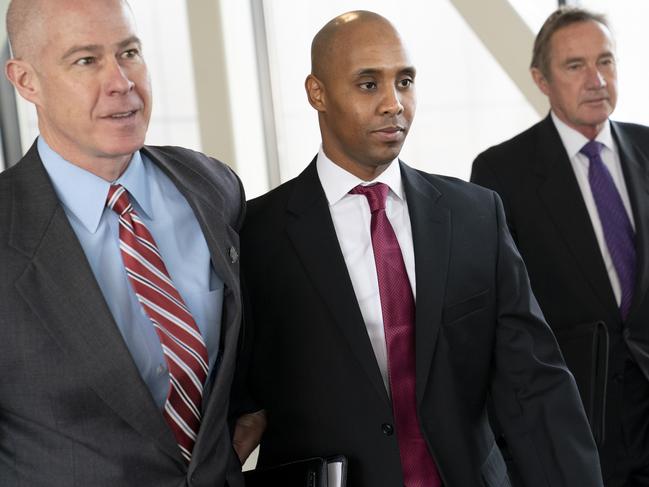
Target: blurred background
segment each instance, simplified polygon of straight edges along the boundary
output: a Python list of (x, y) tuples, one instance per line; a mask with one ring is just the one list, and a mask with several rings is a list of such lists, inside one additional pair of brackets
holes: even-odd
[[(147, 140), (149, 144), (180, 145), (200, 150), (229, 163), (241, 177), (249, 197), (254, 197), (299, 173), (315, 155), (320, 142), (316, 114), (306, 100), (303, 83), (310, 68), (309, 50), (312, 37), (329, 19), (343, 12), (358, 9), (374, 10), (390, 19), (403, 34), (418, 72), (417, 79), (418, 108), (414, 124), (401, 156), (413, 166), (429, 171), (468, 179), (472, 159), (485, 148), (509, 138), (545, 116), (548, 108), (545, 100), (532, 83), (528, 70), (534, 36), (547, 16), (558, 6), (557, 0), (358, 0), (330, 0), (324, 2), (289, 0), (131, 0), (153, 81), (154, 99), (153, 115)], [(613, 119), (649, 124), (649, 70), (646, 65), (649, 34), (642, 20), (649, 18), (649, 2), (642, 0), (584, 0), (572, 3), (608, 14), (617, 40), (620, 97)], [(0, 169), (15, 163), (38, 135), (33, 107), (17, 97), (4, 78), (0, 87)], [(3, 24), (0, 39), (4, 59), (9, 55)], [(0, 1), (6, 10), (7, 0)]]

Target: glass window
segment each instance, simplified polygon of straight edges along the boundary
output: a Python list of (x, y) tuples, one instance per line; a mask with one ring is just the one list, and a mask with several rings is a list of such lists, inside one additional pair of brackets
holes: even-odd
[(614, 2), (603, 0), (581, 0), (581, 6), (607, 15), (617, 44), (618, 74), (618, 103), (612, 119), (649, 125), (649, 74), (645, 64), (646, 56), (646, 47), (649, 43), (649, 31), (646, 27), (645, 19), (649, 19), (649, 2), (642, 2), (635, 0), (618, 0)]
[[(540, 118), (449, 1), (411, 0), (405, 9), (401, 3), (384, 0), (361, 1), (337, 0), (317, 4), (295, 0), (264, 2), (268, 36), (268, 46), (278, 139), (281, 179), (286, 180), (298, 174), (316, 154), (320, 141), (316, 114), (307, 101), (303, 85), (310, 68), (309, 50), (312, 37), (329, 19), (348, 10), (359, 9), (373, 10), (387, 17), (397, 26), (408, 45), (412, 59), (418, 69), (417, 84), (418, 106), (414, 124), (401, 156), (407, 163), (427, 171), (468, 178), (472, 161), (479, 152), (510, 137), (528, 127)], [(301, 19), (294, 22), (287, 26), (287, 19)], [(554, 9), (554, 4), (543, 15)]]
[(558, 6), (558, 0), (536, 0), (532, 1), (526, 0), (508, 0), (509, 2), (528, 25), (535, 35), (540, 29), (546, 19)]

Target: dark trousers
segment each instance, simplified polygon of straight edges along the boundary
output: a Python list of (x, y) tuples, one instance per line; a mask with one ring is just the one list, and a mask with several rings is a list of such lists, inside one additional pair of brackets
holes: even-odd
[(619, 448), (615, 471), (612, 477), (605, 479), (606, 487), (649, 487), (649, 381), (634, 362), (627, 361), (624, 374), (624, 385), (622, 413), (622, 424), (624, 444)]

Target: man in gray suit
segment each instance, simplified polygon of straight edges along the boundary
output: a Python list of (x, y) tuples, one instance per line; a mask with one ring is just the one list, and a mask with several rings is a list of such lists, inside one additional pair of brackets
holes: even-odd
[(6, 15), (13, 56), (6, 64), (6, 74), (21, 96), (36, 106), (40, 136), (20, 162), (0, 175), (0, 374), (0, 485), (40, 487), (101, 486), (239, 486), (243, 483), (226, 420), (241, 318), (237, 233), (244, 213), (244, 194), (239, 180), (227, 166), (200, 153), (173, 147), (144, 147), (151, 106), (149, 78), (129, 6), (123, 0), (13, 0)]

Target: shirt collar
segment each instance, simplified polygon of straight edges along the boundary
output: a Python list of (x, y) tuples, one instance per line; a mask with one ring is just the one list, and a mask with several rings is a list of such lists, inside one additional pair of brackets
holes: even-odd
[(399, 163), (396, 157), (389, 165), (378, 177), (371, 181), (365, 181), (350, 173), (336, 164), (326, 156), (321, 146), (319, 150), (316, 163), (317, 171), (320, 181), (330, 206), (335, 204), (348, 194), (350, 190), (359, 185), (367, 185), (379, 182), (386, 184), (397, 197), (403, 200), (404, 194)]
[[(43, 137), (39, 137), (37, 143), (38, 153), (51, 180), (57, 195), (69, 214), (79, 220), (90, 233), (96, 233), (105, 207), (106, 198), (111, 183), (74, 164), (65, 160), (46, 143)], [(151, 216), (151, 207), (149, 191), (146, 181), (148, 172), (139, 151), (134, 153), (126, 170), (115, 182), (123, 185), (130, 193), (132, 203), (137, 204), (136, 209), (144, 212), (147, 216)]]
[[(565, 123), (551, 110), (551, 116), (566, 150), (571, 159), (577, 155), (585, 144), (589, 141), (585, 136)], [(614, 150), (614, 144), (610, 124), (608, 120), (596, 137), (595, 140), (601, 143), (610, 150)]]

